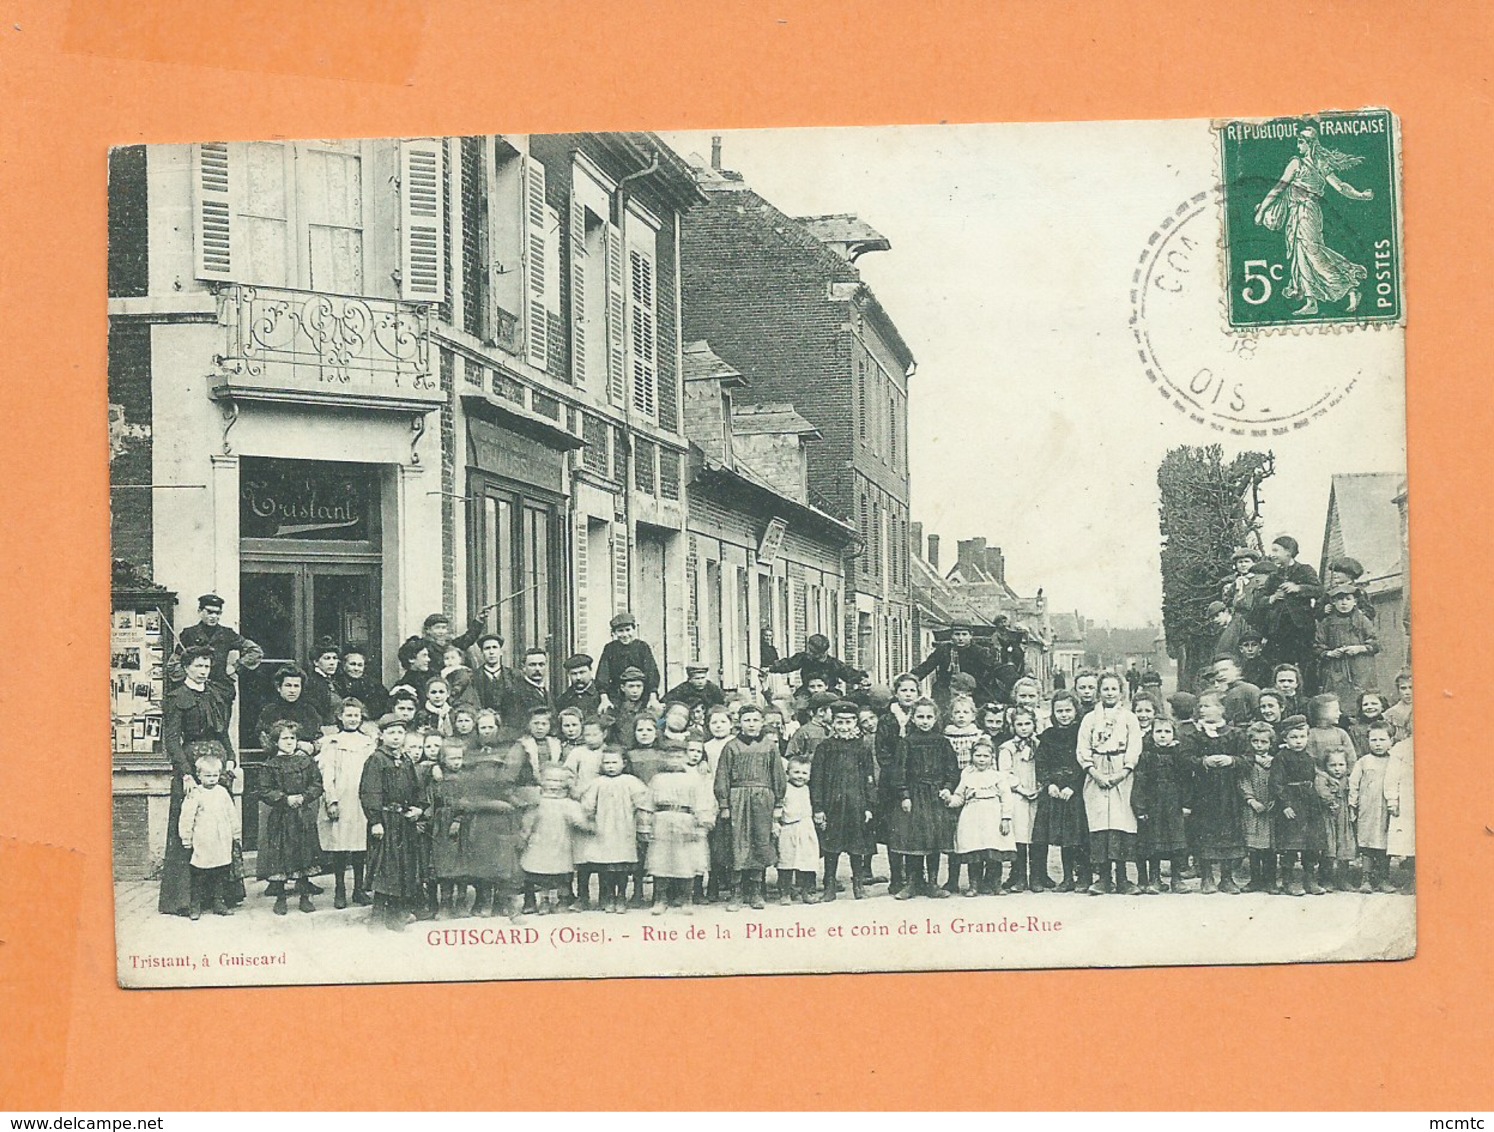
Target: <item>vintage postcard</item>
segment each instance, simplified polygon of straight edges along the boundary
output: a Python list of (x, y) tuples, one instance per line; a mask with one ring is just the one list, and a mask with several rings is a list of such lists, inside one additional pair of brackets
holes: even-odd
[(1300, 117), (1022, 125), (208, 142), (116, 148), (109, 156), (109, 419), (114, 573), (110, 647), (117, 964), (124, 987), (1316, 962), (1409, 958), (1417, 948), (1400, 149), (1392, 112), (1305, 109)]

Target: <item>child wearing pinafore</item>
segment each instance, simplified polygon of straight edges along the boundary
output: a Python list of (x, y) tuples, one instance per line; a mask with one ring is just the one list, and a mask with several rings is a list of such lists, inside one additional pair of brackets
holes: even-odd
[(301, 912), (313, 912), (311, 878), (319, 871), (321, 850), (317, 830), (317, 810), (322, 791), (321, 777), (314, 760), (300, 749), (300, 727), (292, 721), (281, 720), (271, 727), (268, 736), (275, 752), (264, 766), (255, 795), (267, 809), (256, 868), (261, 879), (281, 882), (274, 908), (275, 915), (287, 915), (287, 884), (293, 880)]
[(225, 904), (234, 842), (238, 835), (238, 812), (231, 793), (221, 781), (223, 762), (215, 742), (190, 745), (201, 750), (193, 759), (198, 784), (185, 798), (178, 824), (178, 834), (184, 847), (190, 851), (190, 919), (197, 920), (205, 907), (217, 915), (231, 915), (234, 911)]
[(1276, 729), (1269, 723), (1258, 721), (1246, 727), (1245, 736), (1248, 752), (1239, 784), (1246, 807), (1242, 812), (1245, 846), (1249, 856), (1250, 878), (1244, 889), (1248, 892), (1274, 891), (1276, 887), (1276, 862), (1273, 829), (1275, 818), (1275, 805), (1271, 790), (1272, 767), (1278, 759)]
[(1392, 745), (1383, 786), (1389, 820), (1386, 845), (1387, 855), (1401, 858), (1406, 880), (1407, 891), (1414, 891), (1415, 879), (1415, 834), (1414, 761), (1413, 740), (1409, 736)]
[[(1086, 773), (1083, 791), (1090, 837), (1090, 858), (1098, 874), (1088, 891), (1093, 896), (1111, 892), (1134, 893), (1136, 888), (1129, 878), (1126, 863), (1134, 858), (1137, 823), (1131, 800), (1135, 769), (1140, 757), (1142, 742), (1139, 723), (1133, 713), (1121, 703), (1122, 680), (1116, 673), (1105, 673), (1098, 682), (1099, 703), (1081, 721), (1077, 746), (1077, 760)], [(1116, 875), (1112, 884), (1112, 867)]]
[(618, 751), (605, 751), (602, 757), (600, 773), (581, 800), (581, 805), (591, 829), (578, 840), (576, 859), (600, 874), (600, 901), (603, 912), (622, 913), (626, 910), (624, 896), (628, 877), (638, 865), (638, 835), (641, 813), (647, 809), (648, 789), (637, 777), (624, 771), (624, 755)]
[(1343, 753), (1330, 754), (1326, 767), (1315, 773), (1315, 789), (1320, 802), (1324, 850), (1321, 865), (1324, 886), (1345, 892), (1350, 886), (1348, 871), (1350, 865), (1358, 856), (1358, 848), (1348, 800), (1350, 771)]
[(1395, 892), (1389, 878), (1387, 841), (1390, 819), (1385, 796), (1385, 784), (1391, 748), (1391, 732), (1388, 724), (1377, 724), (1368, 729), (1367, 738), (1368, 751), (1352, 767), (1349, 784), (1349, 807), (1355, 823), (1355, 837), (1368, 865), (1359, 892)]
[(528, 834), (519, 863), (525, 874), (526, 899), (533, 895), (537, 914), (548, 914), (560, 908), (561, 891), (568, 893), (575, 854), (574, 840), (576, 832), (586, 829), (586, 819), (580, 804), (570, 796), (571, 774), (564, 766), (553, 764), (544, 768), (541, 774), (539, 803), (526, 815)]
[(1002, 889), (1003, 862), (1014, 858), (1016, 846), (1013, 830), (1011, 777), (997, 767), (991, 739), (984, 734), (976, 740), (969, 765), (962, 770), (959, 782), (948, 803), (959, 811), (955, 837), (956, 848), (966, 862), (969, 872), (969, 884), (963, 893), (968, 897), (999, 894)]
[(791, 904), (795, 894), (806, 903), (814, 903), (816, 875), (820, 862), (820, 846), (813, 817), (814, 812), (809, 789), (811, 763), (803, 758), (789, 758), (785, 769), (786, 785), (781, 815), (778, 820), (777, 855), (777, 868), (780, 904)]
[(713, 791), (704, 788), (705, 777), (689, 763), (692, 751), (703, 757), (703, 744), (698, 740), (690, 740), (685, 747), (666, 750), (663, 765), (649, 785), (649, 827), (646, 869), (653, 878), (653, 915), (661, 914), (668, 908), (675, 908), (688, 916), (692, 911), (694, 881), (705, 873), (708, 859), (707, 833), (713, 823), (716, 810)]
[(338, 729), (321, 737), (316, 758), (324, 790), (317, 812), (317, 823), (320, 845), (325, 857), (329, 858), (335, 884), (334, 907), (341, 910), (349, 905), (345, 876), (349, 864), (352, 870), (352, 902), (361, 906), (372, 903), (364, 886), (368, 828), (358, 799), (363, 767), (377, 746), (377, 738), (364, 728), (364, 709), (358, 700), (344, 700), (338, 714)]

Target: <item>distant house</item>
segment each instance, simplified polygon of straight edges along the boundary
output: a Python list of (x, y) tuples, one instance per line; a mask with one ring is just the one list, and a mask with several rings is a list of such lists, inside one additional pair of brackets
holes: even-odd
[(926, 547), (921, 523), (915, 522), (910, 525), (910, 574), (914, 606), (914, 660), (921, 660), (930, 654), (938, 640), (945, 640), (952, 624), (963, 622), (969, 624), (977, 636), (988, 636), (992, 630), (991, 622), (975, 609), (961, 589), (946, 579), (939, 569), (939, 535), (928, 535)]
[(1054, 675), (1063, 674), (1067, 688), (1072, 688), (1074, 676), (1085, 666), (1087, 620), (1076, 611), (1071, 613), (1061, 612), (1053, 614), (1051, 618), (1052, 641), (1051, 646), (1051, 667)]
[(1409, 641), (1404, 548), (1405, 479), (1393, 473), (1334, 474), (1331, 481), (1320, 570), (1326, 576), (1329, 562), (1344, 555), (1356, 559), (1365, 569), (1359, 583), (1365, 588), (1375, 609), (1375, 624), (1380, 646), (1377, 662), (1378, 684), (1382, 690), (1393, 690), (1395, 675), (1409, 664)]

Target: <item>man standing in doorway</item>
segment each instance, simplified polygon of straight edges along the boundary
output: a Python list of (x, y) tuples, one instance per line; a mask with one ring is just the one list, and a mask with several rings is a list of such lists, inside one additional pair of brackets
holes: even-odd
[(206, 593), (199, 598), (199, 622), (182, 630), (177, 639), (177, 646), (166, 669), (169, 686), (176, 686), (186, 680), (182, 657), (187, 650), (202, 647), (212, 650), (212, 670), (208, 681), (225, 689), (231, 705), (236, 690), (234, 677), (238, 668), (252, 670), (258, 667), (264, 655), (258, 644), (221, 622), (225, 601), (215, 593)]

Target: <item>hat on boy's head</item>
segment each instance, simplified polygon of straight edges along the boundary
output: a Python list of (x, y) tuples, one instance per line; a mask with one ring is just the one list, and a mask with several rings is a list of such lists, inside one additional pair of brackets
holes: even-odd
[(1260, 553), (1253, 548), (1248, 546), (1239, 546), (1233, 549), (1231, 557), (1231, 561), (1238, 561), (1246, 559), (1257, 560), (1260, 558)]
[(1327, 595), (1331, 598), (1346, 597), (1357, 597), (1355, 588), (1351, 585), (1346, 583), (1341, 583), (1330, 588)]
[(1310, 726), (1307, 717), (1301, 714), (1295, 714), (1283, 720), (1280, 725), (1280, 729), (1283, 733), (1294, 730), (1309, 728)]
[(403, 729), (408, 729), (409, 725), (406, 721), (393, 714), (386, 714), (378, 721), (377, 725), (378, 729), (381, 733), (393, 727), (397, 727)]
[(625, 612), (615, 615), (610, 622), (610, 628), (614, 631), (630, 626), (637, 626), (636, 618), (630, 613)]
[(1351, 557), (1341, 556), (1331, 560), (1328, 564), (1329, 571), (1343, 573), (1354, 579), (1358, 579), (1364, 574), (1365, 569), (1359, 561)]
[(198, 600), (198, 605), (199, 609), (216, 609), (221, 611), (225, 604), (224, 598), (214, 593), (208, 593), (200, 596)]
[(949, 680), (951, 691), (969, 693), (973, 693), (977, 687), (976, 679), (970, 674), (965, 672), (959, 672), (951, 676)]
[(583, 653), (579, 653), (571, 656), (564, 661), (563, 668), (567, 672), (592, 666), (594, 662), (592, 657)]
[(625, 683), (633, 681), (644, 682), (646, 678), (643, 672), (635, 666), (627, 666), (621, 673), (618, 679), (620, 683)]
[(955, 621), (950, 626), (951, 633), (963, 631), (967, 632), (971, 632), (971, 626), (968, 622), (962, 621)]
[(488, 640), (496, 641), (501, 648), (505, 642), (501, 634), (495, 632), (489, 631), (483, 633), (475, 640), (474, 644), (480, 649)]
[(857, 704), (848, 700), (836, 699), (832, 707), (832, 717), (836, 718), (851, 717), (858, 717), (860, 710)]
[(837, 694), (827, 691), (820, 691), (812, 694), (809, 698), (809, 707), (813, 712), (836, 704), (840, 698)]
[(450, 624), (450, 619), (445, 613), (439, 612), (428, 614), (423, 623), (423, 631), (428, 631), (434, 626), (438, 624)]
[(1216, 601), (1209, 604), (1207, 612), (1208, 616), (1212, 617), (1218, 614), (1226, 611), (1226, 607), (1223, 602)]
[(1259, 632), (1253, 629), (1247, 630), (1240, 636), (1240, 644), (1254, 643), (1258, 644), (1263, 642), (1263, 638)]
[(686, 674), (706, 673), (710, 671), (710, 666), (704, 663), (694, 662), (686, 665)]
[(1294, 558), (1298, 555), (1300, 549), (1297, 540), (1291, 536), (1287, 535), (1282, 535), (1273, 540), (1273, 545), (1282, 547), (1285, 550)]

